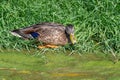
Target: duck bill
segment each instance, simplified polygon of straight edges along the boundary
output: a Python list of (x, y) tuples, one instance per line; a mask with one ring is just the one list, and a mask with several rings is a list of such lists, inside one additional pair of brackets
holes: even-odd
[(74, 34), (70, 34), (70, 40), (73, 45), (74, 43), (75, 45), (76, 41)]

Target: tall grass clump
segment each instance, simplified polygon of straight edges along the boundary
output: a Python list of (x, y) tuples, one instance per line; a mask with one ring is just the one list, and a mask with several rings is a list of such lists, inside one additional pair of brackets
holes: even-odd
[[(34, 41), (24, 41), (16, 37), (12, 36), (9, 32), (11, 30), (24, 27), (25, 26), (29, 26), (29, 25), (41, 22), (55, 22), (59, 23), (64, 24), (64, 25), (69, 23), (74, 24), (76, 32), (75, 33), (75, 34), (77, 38), (77, 44), (73, 45), (75, 51), (76, 50), (80, 52), (93, 52), (97, 50), (106, 52), (110, 52), (114, 54), (116, 53), (120, 53), (120, 1), (118, 0), (70, 0), (49, 0), (51, 1), (45, 0), (18, 0), (20, 1), (14, 0), (4, 0), (0, 2), (0, 48), (21, 48), (19, 49), (26, 48), (31, 47), (31, 48), (35, 46)], [(69, 48), (71, 49), (70, 45)]]

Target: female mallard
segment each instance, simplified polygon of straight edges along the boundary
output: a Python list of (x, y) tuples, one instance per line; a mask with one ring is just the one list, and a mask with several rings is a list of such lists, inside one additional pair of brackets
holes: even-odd
[(64, 45), (68, 43), (73, 44), (77, 41), (75, 40), (74, 35), (74, 27), (70, 24), (69, 23), (66, 27), (61, 24), (55, 23), (38, 23), (40, 24), (36, 24), (25, 28), (17, 29), (10, 32), (15, 36), (22, 37), (20, 38), (27, 39), (33, 39), (35, 38), (39, 41), (43, 42), (45, 45), (43, 46), (37, 46), (40, 48), (50, 47), (51, 48), (57, 48), (57, 46)]

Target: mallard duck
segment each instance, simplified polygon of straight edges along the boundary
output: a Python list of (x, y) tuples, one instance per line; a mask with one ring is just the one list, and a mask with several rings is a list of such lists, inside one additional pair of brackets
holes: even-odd
[(29, 40), (27, 39), (38, 39), (36, 40), (40, 41), (44, 43), (44, 47), (43, 45), (37, 47), (42, 48), (48, 47), (53, 48), (58, 48), (56, 47), (68, 44), (72, 44), (76, 43), (76, 41), (74, 35), (74, 29), (73, 25), (69, 24), (65, 27), (64, 25), (56, 23), (52, 23), (44, 22), (45, 23), (41, 23), (30, 26), (23, 28), (12, 30), (11, 33), (12, 35), (17, 36), (21, 38)]

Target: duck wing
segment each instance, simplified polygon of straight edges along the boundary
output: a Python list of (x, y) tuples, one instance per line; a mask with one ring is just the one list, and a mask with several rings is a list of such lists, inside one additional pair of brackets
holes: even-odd
[(48, 30), (52, 28), (58, 28), (62, 30), (65, 30), (65, 28), (62, 24), (54, 23), (50, 23), (46, 22), (48, 23), (45, 22), (44, 23), (40, 23), (30, 26), (24, 28), (16, 29), (12, 31), (11, 32), (12, 35), (20, 37), (24, 39), (30, 39), (35, 38), (41, 35), (38, 33), (41, 31), (45, 31), (47, 29)]

